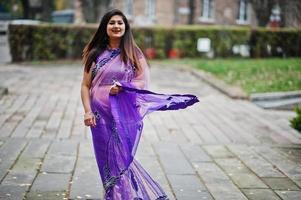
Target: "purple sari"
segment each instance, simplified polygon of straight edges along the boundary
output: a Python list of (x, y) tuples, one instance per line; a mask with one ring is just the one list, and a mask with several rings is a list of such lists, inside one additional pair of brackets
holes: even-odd
[[(93, 78), (90, 92), (92, 112), (95, 114), (97, 126), (91, 128), (95, 155), (105, 192), (104, 200), (167, 200), (168, 198), (161, 187), (150, 176), (134, 158), (140, 138), (143, 127), (143, 119), (145, 115), (153, 111), (162, 110), (174, 110), (181, 109), (198, 102), (197, 96), (189, 95), (174, 95), (158, 94), (148, 91), (149, 71), (145, 58), (142, 54), (139, 59), (142, 69), (136, 74), (132, 64), (121, 62), (119, 49), (107, 49), (97, 58), (95, 67), (91, 69)], [(110, 89), (115, 80), (122, 84), (122, 91), (116, 95), (109, 95)]]

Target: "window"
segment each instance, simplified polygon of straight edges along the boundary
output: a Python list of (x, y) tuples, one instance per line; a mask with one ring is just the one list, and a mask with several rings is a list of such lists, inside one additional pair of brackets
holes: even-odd
[(212, 20), (214, 18), (213, 7), (213, 0), (202, 0), (201, 15), (201, 19), (204, 20)]
[(249, 16), (248, 12), (249, 8), (248, 4), (248, 0), (240, 0), (239, 3), (237, 21), (237, 23), (241, 24), (248, 23), (249, 21)]
[(133, 14), (133, 0), (126, 0), (125, 3), (125, 15), (129, 18), (131, 18)]
[(156, 4), (155, 0), (146, 0), (146, 8), (145, 12), (146, 10), (146, 15), (149, 19), (153, 20), (155, 19), (156, 11)]

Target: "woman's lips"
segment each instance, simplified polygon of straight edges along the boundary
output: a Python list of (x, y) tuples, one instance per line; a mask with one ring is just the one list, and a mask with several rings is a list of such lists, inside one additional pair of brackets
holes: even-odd
[(113, 33), (120, 33), (122, 31), (120, 30), (112, 30)]

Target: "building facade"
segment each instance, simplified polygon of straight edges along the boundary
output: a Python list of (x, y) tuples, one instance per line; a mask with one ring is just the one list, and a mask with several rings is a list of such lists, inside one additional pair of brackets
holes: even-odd
[(110, 6), (112, 7), (121, 9), (127, 16), (129, 18), (133, 25), (139, 26), (156, 25), (167, 26), (189, 24), (232, 25), (238, 25), (257, 26), (257, 21), (251, 5), (248, 0), (171, 0), (166, 0), (162, 1), (156, 0), (112, 0)]

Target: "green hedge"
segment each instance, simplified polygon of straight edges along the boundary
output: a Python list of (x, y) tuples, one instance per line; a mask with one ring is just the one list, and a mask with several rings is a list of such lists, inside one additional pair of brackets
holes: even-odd
[(9, 39), (12, 58), (14, 62), (22, 61), (41, 60), (49, 60), (69, 58), (80, 58), (84, 46), (89, 40), (91, 36), (95, 32), (95, 27), (87, 26), (83, 27), (79, 26), (63, 25), (65, 26), (52, 25), (45, 24), (41, 25), (9, 25)]
[[(235, 56), (232, 51), (233, 45), (250, 45), (251, 57), (265, 57), (284, 56), (288, 57), (297, 56), (301, 56), (301, 30), (289, 29), (270, 30), (266, 29), (259, 29), (253, 30), (243, 27), (232, 27), (226, 28), (214, 26), (181, 26), (179, 27), (158, 27), (136, 28), (133, 29), (134, 36), (138, 44), (144, 51), (149, 48), (155, 49), (156, 53), (156, 58), (167, 58), (171, 49), (177, 49), (180, 53), (180, 57), (199, 57), (204, 55), (197, 52), (196, 45), (197, 38), (203, 37), (210, 38), (215, 57), (226, 57)], [(13, 61), (44, 60), (71, 58), (80, 58), (83, 48), (95, 31), (97, 26), (88, 25), (84, 26), (42, 24), (44, 25), (9, 25), (9, 39)]]

